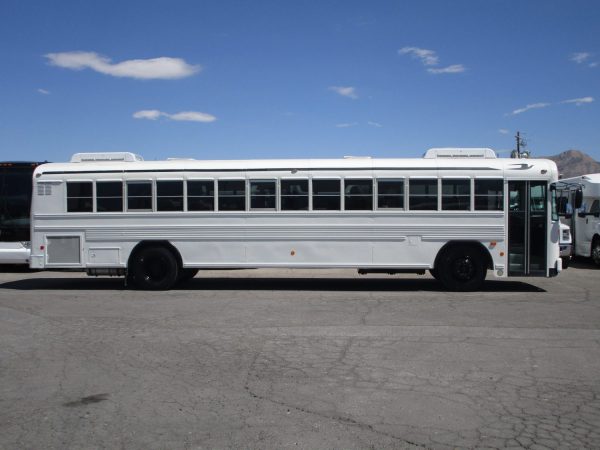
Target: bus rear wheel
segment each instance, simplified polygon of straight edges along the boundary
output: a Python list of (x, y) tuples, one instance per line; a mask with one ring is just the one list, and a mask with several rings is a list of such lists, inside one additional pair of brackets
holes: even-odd
[(475, 247), (469, 246), (454, 246), (444, 251), (440, 258), (436, 270), (440, 280), (447, 289), (454, 291), (474, 291), (480, 289), (484, 282), (487, 270), (483, 256), (480, 250)]
[(172, 252), (163, 247), (157, 246), (155, 247), (146, 247), (139, 250), (131, 259), (129, 269), (133, 283), (138, 288), (144, 290), (166, 290), (172, 287), (178, 279), (178, 264), (176, 259)]

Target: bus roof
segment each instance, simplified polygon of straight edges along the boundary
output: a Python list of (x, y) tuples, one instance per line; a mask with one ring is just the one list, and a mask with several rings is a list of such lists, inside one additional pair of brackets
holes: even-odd
[(289, 171), (293, 173), (298, 171), (325, 170), (333, 171), (340, 170), (446, 170), (458, 171), (463, 170), (514, 171), (515, 175), (521, 174), (528, 176), (536, 175), (553, 179), (557, 177), (556, 165), (553, 161), (541, 159), (479, 158), (340, 158), (338, 159), (269, 159), (237, 160), (185, 160), (181, 159), (157, 161), (110, 161), (53, 163), (43, 164), (36, 169), (36, 176), (66, 174), (136, 173), (145, 172), (229, 172)]

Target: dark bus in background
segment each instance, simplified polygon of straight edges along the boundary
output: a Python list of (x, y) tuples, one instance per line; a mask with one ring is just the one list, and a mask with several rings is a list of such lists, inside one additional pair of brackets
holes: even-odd
[(30, 252), (30, 215), (32, 192), (32, 176), (34, 169), (42, 162), (0, 162), (0, 264), (28, 264)]

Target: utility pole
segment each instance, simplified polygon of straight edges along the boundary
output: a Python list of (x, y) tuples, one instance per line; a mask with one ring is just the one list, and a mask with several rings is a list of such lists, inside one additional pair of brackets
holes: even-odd
[(515, 137), (516, 141), (516, 150), (515, 150), (511, 153), (511, 157), (514, 158), (528, 158), (531, 154), (527, 151), (521, 151), (521, 147), (526, 147), (527, 143), (525, 139), (520, 137), (520, 133), (518, 130)]

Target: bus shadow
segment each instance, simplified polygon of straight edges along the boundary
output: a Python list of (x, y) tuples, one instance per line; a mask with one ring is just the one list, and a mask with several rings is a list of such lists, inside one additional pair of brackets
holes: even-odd
[[(406, 292), (415, 291), (446, 292), (442, 284), (431, 278), (423, 279), (387, 279), (377, 278), (367, 279), (331, 278), (239, 278), (215, 277), (207, 278), (197, 277), (193, 279), (179, 284), (172, 289), (176, 291), (244, 290), (253, 291), (338, 291), (377, 292)], [(1, 289), (24, 290), (128, 290), (121, 278), (30, 278), (0, 284)], [(480, 292), (547, 292), (540, 287), (519, 281), (487, 280)]]

